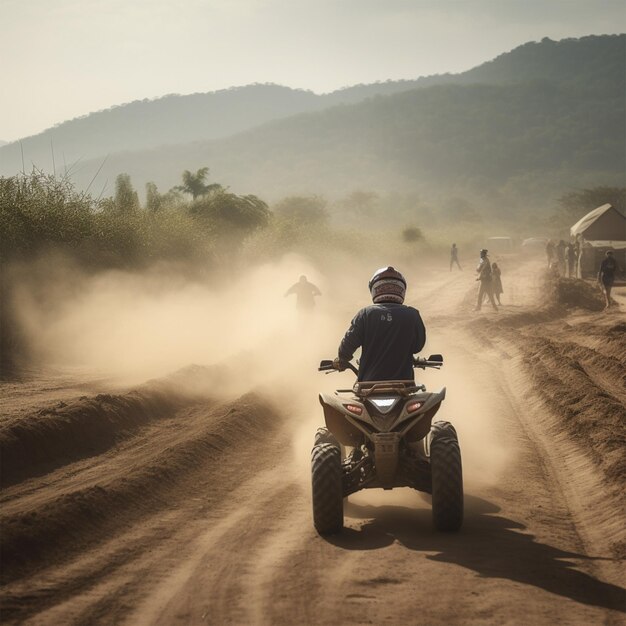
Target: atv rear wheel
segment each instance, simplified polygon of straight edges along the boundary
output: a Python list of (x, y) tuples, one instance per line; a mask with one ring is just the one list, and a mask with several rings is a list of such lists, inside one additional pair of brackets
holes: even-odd
[(447, 436), (452, 438), (458, 441), (458, 437), (454, 426), (450, 422), (444, 421), (437, 421), (432, 423), (430, 433), (430, 437), (431, 441), (438, 437), (443, 437)]
[(330, 534), (339, 532), (343, 527), (343, 498), (341, 456), (340, 448), (330, 443), (321, 443), (313, 446), (311, 459), (312, 477), (312, 498), (314, 526), (320, 534)]
[(317, 430), (315, 436), (314, 445), (318, 445), (323, 443), (327, 443), (340, 447), (339, 443), (333, 434), (326, 428), (322, 427)]
[[(436, 528), (443, 531), (456, 531), (461, 527), (463, 519), (463, 489), (461, 456), (459, 444), (453, 426), (446, 422), (437, 422), (433, 427), (430, 444), (430, 461), (432, 485), (432, 507), (433, 521)], [(435, 427), (441, 424), (440, 428)]]

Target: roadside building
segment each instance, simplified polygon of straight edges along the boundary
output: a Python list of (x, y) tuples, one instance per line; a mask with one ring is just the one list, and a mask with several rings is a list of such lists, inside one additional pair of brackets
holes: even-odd
[(626, 217), (610, 204), (605, 204), (589, 212), (571, 227), (570, 234), (575, 239), (579, 252), (577, 274), (579, 278), (588, 277), (596, 275), (607, 250), (612, 250), (619, 266), (623, 269), (626, 265)]

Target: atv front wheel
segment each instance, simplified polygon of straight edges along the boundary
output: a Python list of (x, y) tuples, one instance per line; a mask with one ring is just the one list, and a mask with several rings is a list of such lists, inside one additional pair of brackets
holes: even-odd
[(432, 485), (432, 507), (433, 521), (436, 528), (443, 531), (456, 531), (461, 527), (463, 519), (463, 488), (461, 454), (459, 444), (453, 427), (444, 421), (441, 425), (449, 425), (453, 432), (446, 428), (433, 432), (430, 444), (430, 461)]
[(320, 534), (331, 534), (339, 532), (343, 527), (343, 493), (342, 484), (341, 453), (339, 447), (330, 443), (321, 443), (313, 446), (311, 459), (312, 467), (312, 498), (314, 526)]

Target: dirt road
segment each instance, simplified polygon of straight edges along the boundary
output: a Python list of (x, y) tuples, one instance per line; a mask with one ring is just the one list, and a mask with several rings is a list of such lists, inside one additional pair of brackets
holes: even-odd
[[(196, 368), (184, 374), (185, 383), (159, 380), (127, 395), (87, 397), (43, 414), (19, 415), (2, 423), (2, 440), (18, 459), (3, 478), (2, 511), (4, 554), (2, 623), (51, 624), (391, 624), (626, 624), (624, 580), (623, 433), (626, 398), (620, 313), (563, 315), (535, 308), (539, 288), (536, 267), (508, 271), (503, 311), (471, 314), (467, 274), (443, 274), (415, 300), (430, 330), (427, 349), (445, 354), (445, 368), (420, 377), (429, 387), (448, 386), (448, 395), (440, 415), (456, 424), (463, 453), (467, 517), (459, 534), (444, 534), (433, 531), (428, 499), (408, 490), (351, 495), (346, 507), (346, 529), (338, 536), (323, 538), (313, 532), (308, 467), (312, 435), (321, 418), (315, 392), (349, 384), (349, 373), (316, 378), (313, 365), (323, 345), (282, 375), (282, 392), (276, 392), (276, 379), (226, 385), (212, 369)], [(615, 448), (589, 430), (614, 426)], [(95, 423), (100, 424), (100, 437), (85, 437)], [(306, 385), (297, 370), (305, 368), (312, 372)], [(597, 420), (585, 429), (586, 412)], [(570, 398), (583, 384), (588, 393)], [(44, 417), (49, 428), (39, 436)]]

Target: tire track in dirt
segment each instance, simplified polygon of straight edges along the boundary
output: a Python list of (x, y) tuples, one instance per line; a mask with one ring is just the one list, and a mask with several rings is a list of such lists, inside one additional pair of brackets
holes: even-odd
[[(158, 602), (163, 589), (155, 589), (125, 623), (158, 624), (254, 624), (261, 625), (365, 623), (390, 624), (421, 622), (432, 624), (461, 622), (465, 624), (503, 623), (523, 615), (528, 623), (621, 623), (624, 590), (613, 582), (616, 572), (605, 569), (598, 555), (584, 547), (566, 500), (542, 449), (522, 425), (518, 408), (511, 398), (516, 397), (505, 379), (492, 390), (502, 421), (491, 425), (498, 437), (514, 440), (521, 448), (495, 482), (468, 484), (466, 524), (459, 534), (449, 535), (433, 532), (430, 509), (417, 502), (417, 495), (394, 505), (390, 494), (382, 494), (377, 505), (353, 503), (348, 506), (347, 525), (342, 534), (325, 539), (316, 535), (311, 526), (309, 493), (282, 466), (260, 478), (247, 491), (274, 492), (272, 497), (253, 503), (243, 494), (232, 494), (241, 507), (235, 519), (225, 520), (226, 533), (209, 530), (204, 546), (197, 549), (192, 563), (183, 563), (175, 586), (164, 580), (162, 587), (171, 591), (164, 606)], [(479, 380), (494, 368), (488, 357), (477, 359), (474, 351), (456, 333), (447, 340), (457, 348), (447, 351), (462, 370), (471, 363), (473, 380)], [(461, 446), (467, 431), (460, 427)], [(467, 407), (465, 398), (456, 403)]]
[(218, 388), (226, 388), (223, 375), (215, 368), (203, 368), (191, 366), (167, 378), (151, 381), (125, 394), (100, 394), (93, 397), (84, 397), (68, 403), (62, 402), (25, 415), (3, 419), (0, 423), (0, 465), (3, 488), (31, 477), (48, 473), (57, 468), (83, 458), (103, 453), (144, 426), (171, 415), (178, 410), (201, 400), (212, 402), (208, 394)]
[[(142, 524), (146, 517), (155, 511), (187, 506), (181, 499), (185, 495), (202, 498), (203, 507), (225, 496), (224, 487), (213, 483), (220, 474), (232, 481), (237, 477), (234, 467), (254, 451), (255, 443), (271, 436), (281, 422), (272, 409), (258, 397), (249, 394), (236, 401), (210, 409), (200, 406), (178, 413), (169, 425), (167, 420), (148, 430), (143, 444), (131, 445), (121, 454), (113, 452), (105, 459), (94, 459), (91, 468), (75, 468), (71, 465), (64, 470), (68, 484), (57, 490), (41, 485), (41, 493), (29, 489), (22, 502), (19, 493), (11, 493), (11, 510), (3, 514), (3, 573), (9, 583), (3, 589), (3, 617), (11, 618), (31, 613), (42, 607), (32, 600), (33, 590), (37, 588), (37, 572), (50, 565), (52, 570), (58, 569), (61, 575), (42, 585), (47, 589), (54, 588), (53, 592), (40, 594), (39, 601), (59, 603), (59, 588), (54, 581), (63, 580), (60, 587), (71, 594), (76, 582), (62, 574), (65, 568), (71, 569), (71, 558), (95, 549), (111, 535), (118, 535), (126, 529)], [(124, 561), (113, 556), (108, 561), (113, 570), (124, 566)], [(103, 566), (90, 577), (93, 584), (107, 568)], [(227, 468), (223, 472), (221, 466), (226, 460)], [(202, 485), (207, 493), (198, 492)], [(176, 432), (168, 427), (176, 424)], [(19, 484), (12, 491), (21, 489)]]
[[(309, 475), (287, 454), (294, 429), (285, 416), (303, 413), (288, 402), (293, 389), (286, 390), (279, 414), (269, 407), (256, 435), (244, 429), (219, 454), (207, 453), (194, 469), (182, 470), (151, 515), (139, 515), (107, 537), (83, 547), (68, 561), (50, 562), (48, 568), (13, 584), (14, 617), (31, 624), (257, 624), (286, 625), (301, 624), (498, 623), (590, 623), (623, 624), (625, 597), (618, 564), (612, 562), (609, 549), (586, 529), (589, 504), (585, 490), (577, 499), (570, 493), (580, 484), (577, 473), (590, 469), (577, 461), (585, 457), (561, 428), (555, 439), (550, 423), (536, 425), (542, 414), (527, 398), (535, 387), (519, 352), (526, 326), (522, 315), (508, 327), (500, 313), (497, 320), (510, 334), (497, 335), (491, 313), (469, 328), (465, 316), (437, 317), (430, 326), (448, 362), (439, 379), (450, 388), (442, 418), (454, 415), (467, 469), (466, 523), (458, 535), (441, 534), (432, 530), (430, 509), (415, 492), (369, 493), (365, 499), (350, 497), (344, 533), (327, 539), (316, 535), (311, 525)], [(205, 432), (198, 423), (208, 416), (206, 408), (192, 407), (179, 423), (191, 440)], [(455, 306), (461, 283), (459, 279), (429, 313)], [(264, 404), (258, 397), (249, 397), (250, 417)], [(610, 520), (596, 518), (597, 533), (608, 529)], [(165, 432), (166, 419), (152, 426)], [(607, 493), (600, 483), (597, 496)], [(545, 321), (555, 322), (553, 311)], [(46, 600), (33, 598), (39, 592)]]

